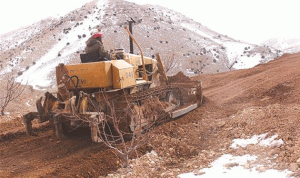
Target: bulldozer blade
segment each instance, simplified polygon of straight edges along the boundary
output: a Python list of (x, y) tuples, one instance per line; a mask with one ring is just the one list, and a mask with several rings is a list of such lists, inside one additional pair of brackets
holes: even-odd
[(168, 107), (165, 109), (163, 110), (167, 113), (176, 108), (177, 106), (178, 108), (178, 105), (172, 104), (172, 105)]
[(166, 84), (168, 85), (171, 83), (169, 81), (165, 70), (163, 64), (159, 53), (156, 54), (156, 59), (159, 65), (158, 66), (159, 71), (165, 80)]
[(195, 104), (193, 104), (187, 107), (174, 111), (171, 113), (171, 118), (176, 118), (189, 112), (197, 108), (197, 103)]

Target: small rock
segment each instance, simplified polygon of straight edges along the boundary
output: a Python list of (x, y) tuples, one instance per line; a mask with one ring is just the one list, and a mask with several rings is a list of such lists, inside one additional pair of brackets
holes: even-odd
[(296, 161), (298, 166), (299, 168), (300, 166), (300, 158)]
[(279, 154), (279, 157), (285, 157), (286, 153), (285, 151), (281, 151)]
[(261, 167), (256, 168), (257, 171), (260, 172), (264, 172), (268, 169), (267, 168), (263, 166)]
[(221, 128), (225, 126), (226, 122), (224, 121), (220, 121), (218, 124), (219, 127)]
[(283, 140), (281, 139), (277, 140), (274, 140), (270, 145), (271, 148), (277, 148), (281, 146), (283, 144), (284, 144)]
[(217, 154), (213, 151), (210, 151), (209, 156), (212, 157), (216, 155)]
[(297, 171), (298, 168), (298, 164), (296, 163), (291, 163), (290, 166), (290, 170), (294, 172)]
[(226, 167), (228, 169), (233, 168), (231, 167), (239, 166), (239, 164), (237, 163), (228, 163), (223, 166)]
[(244, 165), (244, 168), (249, 169), (250, 169), (250, 163), (249, 165), (248, 163)]
[(275, 155), (277, 151), (278, 150), (273, 149), (272, 150), (268, 152), (268, 156), (270, 156), (270, 157)]
[(193, 172), (195, 176), (199, 176), (205, 174), (205, 172), (200, 170), (196, 171)]

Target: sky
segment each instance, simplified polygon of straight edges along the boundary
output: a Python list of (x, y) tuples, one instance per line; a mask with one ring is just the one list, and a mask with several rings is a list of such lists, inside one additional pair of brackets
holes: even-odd
[[(253, 0), (249, 1), (241, 0), (187, 0), (181, 1), (159, 0), (127, 0), (139, 4), (151, 4), (163, 6), (181, 13), (197, 21), (211, 29), (217, 32), (246, 42), (258, 44), (270, 38), (300, 38), (300, 26), (297, 22), (299, 0)], [(0, 0), (0, 20), (1, 24), (0, 34), (11, 31), (20, 27), (28, 25), (50, 16), (54, 16), (58, 17), (63, 15), (70, 11), (80, 7), (85, 3), (92, 0), (10, 0), (8, 1)]]
[(83, 5), (88, 2), (91, 2), (91, 0), (0, 0), (0, 24), (1, 22), (0, 34), (3, 34), (12, 31), (21, 27), (29, 25), (46, 18), (51, 16), (55, 17), (59, 17), (64, 15), (71, 11), (81, 7)]
[(191, 18), (205, 26), (217, 32), (234, 38), (238, 40), (246, 41), (252, 43), (258, 44), (270, 38), (300, 38), (300, 26), (297, 19), (299, 15), (299, 6), (300, 2), (297, 0), (246, 0), (195, 0), (173, 1), (172, 2), (165, 0), (127, 0), (129, 1), (142, 4), (147, 4), (151, 2), (151, 4), (157, 4), (177, 11)]

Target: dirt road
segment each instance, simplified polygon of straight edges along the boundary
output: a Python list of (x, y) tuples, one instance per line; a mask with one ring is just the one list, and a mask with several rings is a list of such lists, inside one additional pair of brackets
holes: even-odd
[[(143, 153), (153, 150), (163, 159), (157, 166), (140, 165), (139, 171), (134, 172), (132, 177), (171, 177), (164, 172), (172, 171), (172, 176), (206, 166), (217, 157), (225, 153), (242, 154), (245, 150), (233, 150), (228, 147), (234, 138), (247, 138), (257, 134), (267, 133), (271, 135), (277, 133), (285, 144), (276, 148), (264, 148), (266, 153), (273, 155), (278, 155), (273, 161), (276, 169), (284, 169), (288, 168), (299, 159), (300, 151), (299, 141), (300, 137), (299, 125), (300, 105), (300, 54), (286, 54), (280, 58), (247, 70), (240, 70), (217, 74), (203, 75), (194, 78), (203, 80), (205, 100), (204, 105), (196, 110), (178, 119), (159, 126), (152, 132), (152, 138), (146, 146), (139, 151)], [(38, 136), (31, 137), (21, 133), (15, 137), (3, 137), (4, 132), (8, 132), (2, 126), (1, 133), (3, 139), (0, 143), (0, 177), (95, 177), (104, 176), (117, 170), (120, 166), (120, 160), (109, 150), (102, 145), (92, 143), (88, 135), (73, 137), (59, 142), (50, 127), (43, 127), (36, 131)], [(260, 154), (254, 146), (247, 151)], [(299, 175), (299, 168), (294, 171), (296, 176)]]

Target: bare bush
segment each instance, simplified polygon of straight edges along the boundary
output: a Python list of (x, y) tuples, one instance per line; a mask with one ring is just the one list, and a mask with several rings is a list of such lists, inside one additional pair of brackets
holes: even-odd
[(238, 61), (238, 55), (236, 55), (233, 60), (233, 62), (228, 64), (229, 65), (226, 65), (229, 70), (232, 70), (233, 66), (237, 63), (238, 63), (237, 59)]
[(167, 74), (171, 69), (172, 69), (176, 67), (179, 61), (178, 62), (178, 58), (176, 58), (175, 53), (171, 53), (171, 54), (165, 56), (165, 59), (164, 57), (163, 62), (164, 68)]
[(18, 99), (21, 95), (25, 89), (26, 85), (22, 85), (21, 83), (16, 82), (16, 76), (12, 73), (5, 75), (4, 80), (1, 88), (0, 101), (0, 105), (1, 115), (4, 115), (4, 112), (8, 105), (14, 100)]
[[(105, 105), (105, 108), (95, 105), (91, 106), (96, 110), (94, 117), (92, 116), (92, 121), (89, 121), (90, 123), (92, 139), (94, 142), (98, 142), (102, 143), (112, 150), (119, 157), (123, 160), (123, 166), (127, 168), (129, 161), (129, 157), (134, 154), (138, 155), (137, 149), (146, 144), (149, 140), (149, 132), (155, 122), (156, 118), (156, 114), (148, 115), (143, 110), (137, 103), (128, 101), (125, 94), (125, 101), (121, 101), (117, 102), (109, 100), (105, 92), (102, 92), (102, 96), (105, 101), (101, 104)], [(94, 103), (89, 96), (89, 103)], [(149, 121), (147, 125), (145, 125), (146, 118)], [(86, 121), (90, 119), (78, 118)], [(119, 105), (117, 104), (123, 103), (123, 104)], [(149, 104), (149, 101), (146, 102)]]

